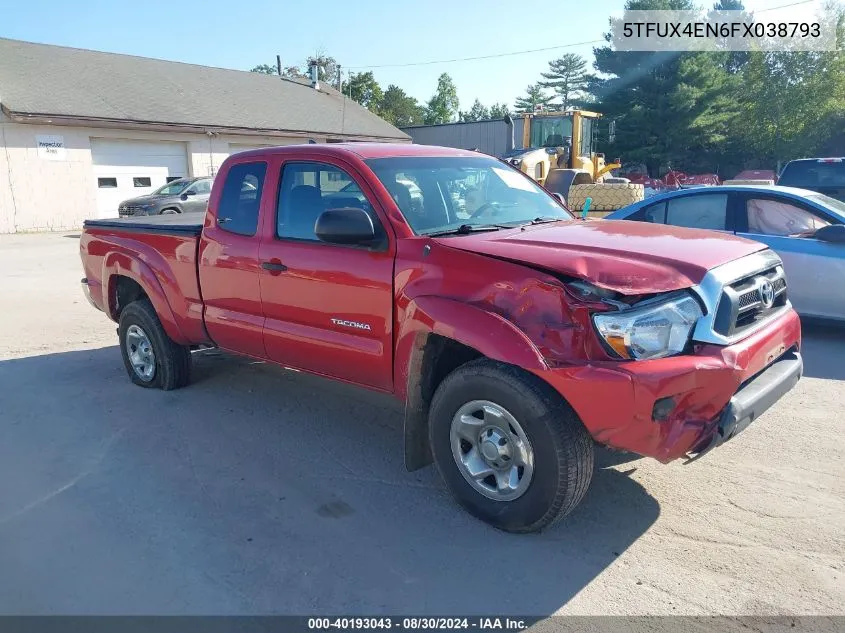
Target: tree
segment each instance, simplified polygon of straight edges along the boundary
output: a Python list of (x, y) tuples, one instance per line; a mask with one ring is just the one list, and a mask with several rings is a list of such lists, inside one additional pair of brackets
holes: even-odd
[(529, 85), (526, 89), (526, 93), (524, 97), (518, 97), (515, 101), (514, 105), (517, 112), (534, 112), (539, 106), (544, 108), (548, 106), (554, 98), (545, 94), (542, 84), (537, 84)]
[(344, 88), (344, 93), (348, 95), (353, 100), (374, 112), (378, 112), (384, 95), (382, 90), (371, 71), (366, 72), (356, 73), (351, 74), (348, 82)]
[[(288, 66), (282, 68), (282, 76), (289, 78), (303, 78), (307, 76), (301, 69), (299, 66)], [(261, 64), (254, 67), (249, 71), (255, 73), (273, 75), (277, 75), (277, 66), (275, 65)]]
[(388, 122), (398, 127), (402, 127), (422, 124), (426, 113), (424, 108), (420, 106), (416, 99), (407, 95), (400, 87), (390, 84), (384, 94), (380, 106), (378, 114)]
[(553, 88), (560, 101), (560, 108), (565, 110), (572, 105), (573, 100), (578, 98), (586, 86), (586, 60), (577, 54), (567, 53), (560, 58), (549, 62), (549, 72), (540, 74), (548, 81), (540, 82), (541, 87)]
[(464, 122), (469, 122), (490, 119), (490, 114), (489, 109), (482, 105), (480, 101), (476, 98), (471, 108), (468, 112), (459, 112), (459, 119)]
[[(711, 13), (714, 21), (724, 21), (724, 16), (717, 15), (716, 12), (732, 11), (730, 22), (749, 22), (753, 21), (753, 16), (746, 12), (742, 0), (719, 0), (713, 5), (713, 9)], [(727, 55), (726, 68), (729, 72), (734, 74), (739, 72), (749, 60), (749, 52), (745, 51), (730, 51)], [(724, 44), (726, 40), (720, 42)]]
[(439, 124), (451, 122), (455, 119), (459, 108), (459, 101), (456, 87), (452, 79), (448, 73), (442, 73), (438, 79), (436, 92), (429, 100), (426, 105), (425, 124)]
[(305, 64), (304, 69), (306, 76), (310, 76), (309, 72), (311, 65), (316, 63), (318, 67), (318, 77), (319, 81), (328, 83), (333, 85), (337, 82), (338, 66), (337, 61), (331, 56), (327, 55), (324, 51), (320, 50), (313, 56), (308, 57)]
[[(734, 93), (734, 80), (725, 69), (727, 53), (651, 52), (619, 52), (608, 46), (594, 48), (595, 68), (602, 77), (590, 79), (590, 88), (600, 105), (605, 118), (616, 122), (615, 142), (612, 146), (599, 150), (614, 155), (620, 155), (624, 162), (646, 164), (652, 176), (658, 176), (668, 165), (690, 171), (712, 171), (720, 161), (738, 111)], [(693, 10), (692, 0), (627, 0), (625, 10)], [(611, 30), (622, 28), (621, 20), (611, 20)], [(606, 34), (606, 41), (611, 42), (611, 34)]]
[(277, 67), (274, 65), (261, 64), (254, 67), (250, 70), (250, 72), (262, 74), (274, 75), (277, 74)]
[(490, 106), (490, 119), (501, 119), (509, 114), (509, 109), (507, 104), (503, 103), (495, 103)]

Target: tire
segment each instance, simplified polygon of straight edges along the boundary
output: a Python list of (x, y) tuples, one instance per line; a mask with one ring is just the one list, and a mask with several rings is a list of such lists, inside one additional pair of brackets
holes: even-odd
[(174, 208), (164, 208), (160, 213), (160, 215), (179, 214), (182, 212), (178, 209)]
[(587, 197), (592, 198), (590, 211), (614, 211), (644, 199), (644, 185), (629, 183), (597, 183), (595, 184), (571, 185), (568, 194), (568, 206), (572, 211), (582, 211)]
[[(504, 531), (520, 533), (540, 531), (571, 512), (584, 497), (592, 477), (594, 462), (593, 440), (573, 410), (554, 390), (539, 379), (519, 368), (486, 359), (480, 359), (461, 366), (444, 379), (435, 392), (429, 413), (429, 439), (435, 463), (453, 496), (470, 514)], [(459, 439), (459, 448), (455, 449), (454, 418), (466, 419), (468, 415), (458, 415), (478, 406), (477, 402), (486, 402), (503, 411), (517, 421), (516, 429), (507, 421), (507, 450), (519, 445), (516, 441), (521, 432), (527, 438), (533, 458), (533, 472), (523, 492), (512, 499), (491, 498), (491, 492), (483, 493), (475, 486), (493, 486), (498, 477), (492, 475), (483, 481), (471, 485), (466, 467), (460, 466), (456, 450), (465, 458), (476, 448), (464, 453), (471, 443)], [(484, 420), (478, 421), (479, 435), (489, 439), (488, 415), (484, 412)], [(508, 463), (512, 469), (518, 460), (515, 448)], [(502, 418), (490, 415), (490, 423), (499, 425)], [(524, 468), (516, 489), (523, 485), (525, 474)], [(501, 445), (502, 438), (494, 437), (493, 446)]]
[[(166, 334), (154, 309), (149, 300), (143, 299), (130, 303), (120, 313), (118, 333), (122, 357), (127, 373), (134, 384), (147, 388), (159, 388), (163, 390), (171, 390), (186, 386), (190, 380), (192, 359), (189, 348), (175, 343)], [(143, 363), (143, 367), (151, 368), (150, 373), (146, 374), (134, 365), (129, 354), (140, 353), (134, 359), (151, 360)], [(144, 353), (149, 349), (153, 354)]]

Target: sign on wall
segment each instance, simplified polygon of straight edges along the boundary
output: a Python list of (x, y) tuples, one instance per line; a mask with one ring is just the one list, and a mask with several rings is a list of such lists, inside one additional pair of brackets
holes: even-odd
[(40, 159), (55, 160), (65, 160), (66, 156), (66, 151), (63, 136), (57, 135), (36, 135), (38, 155)]

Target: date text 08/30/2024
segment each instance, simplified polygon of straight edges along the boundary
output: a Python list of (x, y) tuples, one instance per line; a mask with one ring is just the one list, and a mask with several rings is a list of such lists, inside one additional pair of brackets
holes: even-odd
[(328, 617), (309, 618), (307, 624), (308, 630), (388, 630), (393, 629), (406, 631), (437, 630), (458, 630), (497, 631), (501, 630), (522, 631), (534, 623), (525, 618), (495, 617), (478, 616), (480, 617)]

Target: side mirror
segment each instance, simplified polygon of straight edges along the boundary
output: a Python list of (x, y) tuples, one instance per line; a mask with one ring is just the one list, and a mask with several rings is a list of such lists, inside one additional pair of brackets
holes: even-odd
[(561, 193), (552, 193), (552, 196), (557, 199), (560, 204), (565, 207), (568, 208), (566, 203), (566, 199), (564, 197)]
[(814, 238), (831, 243), (841, 243), (845, 244), (845, 225), (840, 224), (838, 225), (828, 225), (817, 230), (813, 235)]
[(350, 245), (366, 245), (372, 243), (375, 239), (375, 229), (372, 219), (364, 210), (356, 208), (342, 208), (338, 209), (330, 209), (322, 213), (318, 218), (315, 224), (315, 235), (322, 241), (335, 244)]
[(192, 196), (196, 195), (197, 192), (191, 188), (184, 193), (184, 196)]

